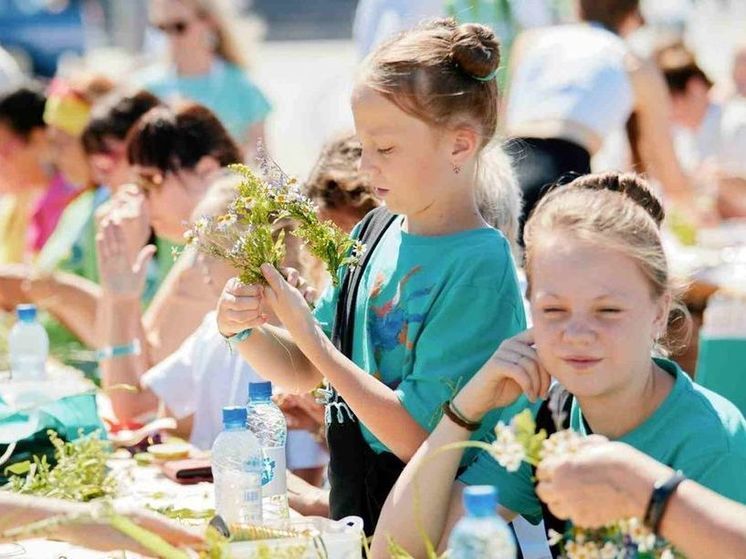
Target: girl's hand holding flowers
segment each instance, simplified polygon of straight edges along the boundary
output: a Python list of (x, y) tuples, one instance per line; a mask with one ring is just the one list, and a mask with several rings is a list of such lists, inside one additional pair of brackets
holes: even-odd
[[(218, 302), (217, 317), (219, 332), (225, 336), (231, 336), (247, 328), (255, 328), (267, 323), (281, 323), (290, 329), (283, 319), (283, 315), (291, 316), (283, 304), (279, 303), (276, 293), (272, 292), (272, 297), (268, 299), (267, 294), (270, 288), (259, 284), (247, 285), (243, 284), (239, 278), (233, 278), (227, 282)], [(310, 318), (309, 306), (316, 299), (316, 291), (305, 282), (296, 269), (290, 268), (282, 268), (285, 278), (271, 265), (265, 264), (262, 270), (268, 282), (267, 273), (275, 280), (279, 292), (297, 295), (302, 301), (300, 312), (304, 311)], [(278, 313), (274, 307), (283, 307), (283, 314)], [(288, 297), (284, 295), (283, 302)], [(283, 287), (288, 291), (283, 291)]]

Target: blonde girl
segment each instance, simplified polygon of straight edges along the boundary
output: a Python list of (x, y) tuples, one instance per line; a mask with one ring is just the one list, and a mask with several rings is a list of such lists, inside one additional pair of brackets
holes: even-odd
[[(524, 328), (525, 319), (509, 244), (501, 233), (488, 226), (478, 210), (476, 189), (480, 156), (494, 134), (497, 122), (497, 89), (495, 75), (499, 62), (499, 47), (493, 32), (480, 25), (457, 25), (451, 20), (437, 20), (405, 33), (376, 50), (364, 64), (351, 99), (357, 134), (362, 143), (361, 170), (369, 176), (372, 191), (386, 206), (371, 213), (371, 219), (385, 218), (380, 235), (368, 240), (367, 260), (355, 289), (328, 289), (312, 315), (300, 296), (273, 267), (263, 267), (268, 286), (241, 286), (237, 280), (229, 281), (218, 304), (218, 326), (224, 337), (244, 339), (236, 344), (242, 355), (261, 373), (292, 392), (309, 392), (325, 378), (330, 382), (327, 410), (332, 516), (361, 515), (370, 534), (386, 495), (404, 466), (437, 423), (443, 403), (452, 397), (503, 340)], [(270, 308), (285, 327), (273, 328), (263, 321)], [(344, 329), (339, 319), (344, 312)]]
[[(673, 300), (673, 291), (659, 230), (664, 214), (661, 204), (640, 177), (610, 173), (583, 177), (545, 196), (526, 225), (525, 254), (533, 328), (505, 342), (453, 400), (453, 411), (458, 410), (468, 426), (475, 428), (491, 409), (504, 422), (527, 407), (538, 413), (553, 376), (570, 393), (569, 427), (585, 435), (593, 433), (628, 444), (694, 480), (736, 501), (746, 502), (743, 474), (746, 463), (746, 421), (733, 404), (696, 384), (671, 360), (651, 356), (658, 342), (665, 341), (670, 324), (680, 329), (683, 319)], [(452, 525), (460, 515), (460, 494), (464, 485), (489, 484), (498, 486), (503, 515), (510, 519), (519, 513), (535, 524), (542, 520), (542, 507), (535, 491), (532, 469), (525, 464), (512, 475), (482, 452), (454, 482), (461, 458), (458, 452), (445, 453), (436, 461), (425, 460), (441, 445), (467, 439), (470, 431), (445, 416), (406, 468), (385, 504), (373, 544), (373, 557), (386, 557), (387, 537), (392, 537), (416, 557), (425, 555), (414, 511), (414, 478), (426, 490), (420, 494), (423, 526), (430, 538), (444, 547)]]

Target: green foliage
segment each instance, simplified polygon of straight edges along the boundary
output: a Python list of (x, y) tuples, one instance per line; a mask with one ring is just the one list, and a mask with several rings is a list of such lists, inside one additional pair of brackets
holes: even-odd
[(243, 178), (236, 188), (236, 196), (227, 213), (216, 218), (201, 217), (186, 235), (187, 244), (195, 247), (202, 252), (227, 261), (240, 272), (239, 277), (244, 284), (266, 283), (260, 270), (261, 264), (268, 263), (278, 268), (285, 255), (285, 230), (303, 241), (310, 252), (324, 262), (334, 284), (338, 282), (338, 270), (344, 266), (355, 266), (364, 247), (328, 220), (323, 222), (318, 218), (314, 204), (302, 194), (295, 180), (288, 177), (266, 156), (262, 161), (262, 178), (243, 164), (230, 167)]
[(108, 443), (100, 439), (98, 432), (71, 442), (64, 442), (55, 431), (49, 430), (48, 435), (55, 449), (56, 466), (52, 467), (44, 455), (41, 459), (34, 457), (34, 463), (28, 462), (17, 464), (5, 470), (11, 475), (8, 485), (11, 491), (22, 494), (43, 496), (82, 502), (114, 494), (116, 487), (115, 480), (106, 472), (106, 464), (110, 451)]

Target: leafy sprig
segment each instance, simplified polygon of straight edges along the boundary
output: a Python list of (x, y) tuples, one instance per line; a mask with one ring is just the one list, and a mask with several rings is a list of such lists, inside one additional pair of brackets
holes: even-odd
[(236, 197), (225, 214), (217, 217), (201, 217), (185, 235), (187, 243), (202, 252), (226, 261), (240, 271), (239, 278), (245, 284), (266, 283), (259, 267), (266, 262), (278, 268), (285, 255), (284, 234), (286, 225), (294, 236), (303, 241), (310, 252), (324, 262), (334, 284), (338, 283), (338, 272), (342, 267), (356, 265), (364, 248), (362, 244), (354, 240), (332, 222), (320, 220), (313, 202), (303, 194), (296, 180), (286, 175), (278, 165), (260, 149), (260, 174), (256, 173), (244, 165), (232, 165), (231, 169), (242, 178), (236, 189)]
[(110, 453), (110, 448), (107, 442), (100, 439), (99, 433), (95, 432), (88, 436), (83, 436), (72, 442), (64, 442), (54, 430), (48, 430), (48, 435), (55, 450), (56, 466), (48, 464), (46, 456), (39, 458), (35, 456), (33, 462), (22, 462), (7, 468), (6, 472), (11, 474), (9, 481), (9, 490), (21, 494), (43, 496), (82, 502), (89, 501), (100, 497), (111, 496), (115, 493), (116, 485), (114, 478), (107, 473), (106, 462)]

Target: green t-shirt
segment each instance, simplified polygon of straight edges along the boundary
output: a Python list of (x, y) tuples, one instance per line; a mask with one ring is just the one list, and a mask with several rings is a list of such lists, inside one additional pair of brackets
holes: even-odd
[[(669, 395), (646, 421), (630, 432), (618, 439), (670, 467), (681, 470), (687, 477), (735, 501), (746, 504), (746, 421), (738, 409), (729, 401), (693, 382), (674, 362), (663, 359), (654, 359), (658, 365), (675, 377), (675, 383)], [(533, 523), (539, 523), (542, 514), (540, 503), (535, 493), (531, 467), (524, 463), (518, 471), (510, 474), (483, 451), (458, 479), (468, 485), (492, 484), (498, 486), (501, 505), (523, 516)], [(513, 415), (529, 407), (535, 412), (541, 403), (531, 404), (523, 397), (511, 406), (503, 409), (500, 419), (507, 423)], [(578, 402), (573, 399), (570, 417), (571, 429), (588, 435)]]
[[(452, 397), (490, 357), (502, 341), (525, 329), (525, 317), (515, 269), (508, 243), (499, 231), (488, 228), (465, 231), (445, 236), (418, 236), (401, 231), (402, 218), (398, 218), (389, 227), (371, 256), (360, 283), (356, 305), (352, 359), (356, 364), (395, 391), (403, 406), (422, 427), (431, 431), (440, 419), (442, 403)], [(323, 295), (315, 311), (316, 318), (330, 337), (339, 290), (331, 287)], [(380, 453), (388, 449), (362, 425), (363, 436), (373, 450)]]

